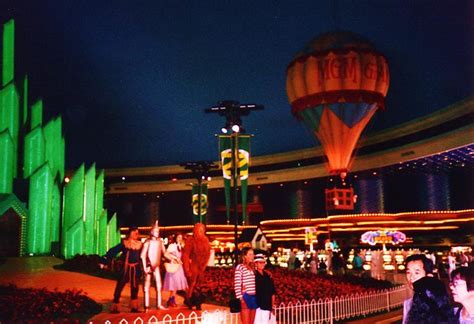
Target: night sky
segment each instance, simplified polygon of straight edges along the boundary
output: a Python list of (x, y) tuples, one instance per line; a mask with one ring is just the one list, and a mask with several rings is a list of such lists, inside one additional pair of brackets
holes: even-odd
[(89, 164), (95, 161), (102, 168), (165, 165), (197, 160), (217, 160), (217, 141), (214, 136), (225, 123), (224, 118), (214, 114), (205, 114), (203, 110), (224, 99), (265, 105), (265, 110), (253, 112), (243, 120), (246, 131), (255, 134), (252, 144), (252, 155), (262, 155), (316, 146), (317, 142), (303, 125), (292, 117), (285, 90), (286, 68), (297, 52), (319, 34), (338, 29), (356, 32), (370, 40), (389, 60), (391, 83), (386, 101), (386, 110), (378, 112), (368, 127), (368, 133), (406, 122), (440, 109), (474, 94), (474, 1), (381, 0), (331, 1), (156, 1), (78, 0), (32, 1), (4, 0), (0, 11), (3, 17), (13, 16), (16, 20), (16, 71), (19, 77), (27, 71), (30, 82), (30, 101), (43, 97), (47, 117), (62, 114), (67, 146), (67, 168), (71, 169), (83, 162)]

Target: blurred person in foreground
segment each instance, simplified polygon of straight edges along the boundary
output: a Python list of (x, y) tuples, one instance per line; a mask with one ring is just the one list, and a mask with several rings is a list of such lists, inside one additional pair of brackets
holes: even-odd
[[(407, 257), (405, 261), (406, 275), (407, 282), (410, 289), (414, 290), (414, 283), (422, 278), (428, 276), (432, 277), (433, 270), (434, 266), (431, 260), (428, 259), (425, 255), (421, 254), (414, 254)], [(404, 324), (408, 323), (408, 314), (412, 306), (413, 298), (409, 298), (403, 302), (403, 318), (402, 323)]]
[(412, 300), (412, 305), (408, 314), (407, 323), (410, 324), (453, 324), (458, 323), (454, 313), (453, 308), (450, 302), (450, 298), (446, 288), (442, 281), (433, 277), (423, 277), (413, 283), (414, 293)]
[(265, 271), (266, 259), (263, 254), (257, 254), (254, 259), (255, 268), (256, 268), (255, 274), (256, 296), (257, 303), (258, 307), (256, 311), (255, 319), (254, 324), (265, 324), (276, 323), (276, 319), (273, 313), (273, 308), (275, 301), (275, 292), (276, 294), (274, 283), (270, 273), (267, 271)]
[(474, 266), (470, 265), (469, 267), (463, 267), (453, 270), (451, 274), (452, 278), (450, 283), (450, 287), (454, 301), (462, 305), (462, 306), (454, 310), (456, 318), (458, 319), (460, 324), (474, 324)]

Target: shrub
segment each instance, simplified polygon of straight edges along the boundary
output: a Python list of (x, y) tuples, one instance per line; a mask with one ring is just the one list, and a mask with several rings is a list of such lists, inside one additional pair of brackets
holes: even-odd
[[(271, 273), (275, 283), (276, 293), (276, 303), (285, 303), (323, 298), (330, 298), (358, 293), (363, 293), (390, 288), (393, 286), (390, 282), (378, 280), (371, 278), (363, 278), (349, 275), (341, 276), (318, 275), (303, 271), (293, 271), (283, 268), (273, 268), (267, 270)], [(201, 281), (196, 288), (205, 297), (205, 301), (222, 305), (227, 305), (231, 295), (233, 294), (233, 284), (234, 268), (207, 268)]]
[(33, 323), (54, 321), (57, 322), (82, 322), (102, 311), (102, 306), (90, 298), (83, 294), (81, 290), (67, 290), (63, 292), (54, 291), (52, 292), (45, 289), (18, 288), (14, 285), (0, 286), (0, 321), (11, 322), (29, 322)]

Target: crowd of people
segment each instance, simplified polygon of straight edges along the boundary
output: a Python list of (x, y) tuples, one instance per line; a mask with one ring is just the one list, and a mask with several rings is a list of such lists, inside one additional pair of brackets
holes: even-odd
[[(288, 252), (287, 264), (288, 270), (305, 270), (315, 273), (344, 274), (349, 270), (352, 274), (364, 276), (369, 276), (375, 279), (384, 280), (389, 280), (394, 274), (404, 270), (404, 261), (409, 255), (422, 253), (418, 250), (383, 250), (379, 249), (375, 250), (361, 249), (343, 253), (340, 251), (324, 250), (312, 252), (293, 249)], [(474, 261), (474, 257), (468, 251), (450, 252), (447, 255), (426, 251), (423, 253), (435, 266), (435, 271), (440, 277), (447, 278), (454, 269), (459, 266), (465, 266)]]
[(345, 266), (344, 265), (344, 258), (340, 253), (336, 253), (330, 250), (324, 252), (328, 254), (325, 258), (319, 257), (317, 253), (305, 253), (306, 257), (301, 261), (299, 257), (297, 257), (297, 250), (290, 250), (288, 258), (287, 265), (289, 270), (299, 270), (304, 269), (309, 271), (315, 274), (320, 273), (343, 274)]

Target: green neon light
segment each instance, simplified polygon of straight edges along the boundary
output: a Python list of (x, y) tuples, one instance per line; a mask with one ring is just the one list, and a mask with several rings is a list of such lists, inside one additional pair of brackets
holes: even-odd
[(60, 226), (60, 222), (61, 200), (61, 196), (60, 185), (56, 180), (52, 186), (51, 207), (51, 242), (59, 242)]
[(101, 214), (104, 207), (103, 201), (104, 199), (104, 176), (105, 178), (104, 169), (100, 170), (96, 180), (96, 188), (95, 195), (96, 193), (95, 205), (96, 215), (100, 215)]
[(108, 249), (112, 247), (120, 242), (120, 235), (117, 235), (117, 216), (115, 212), (108, 223), (107, 235), (108, 233), (107, 242), (107, 247)]
[(14, 20), (10, 20), (3, 25), (3, 37), (2, 60), (2, 86), (6, 85), (12, 81), (14, 77)]
[(12, 83), (10, 83), (6, 86), (0, 90), (0, 131), (6, 130), (7, 128), (9, 132), (12, 139), (14, 152), (13, 159), (13, 163), (14, 167), (13, 172), (13, 176), (16, 177), (17, 173), (17, 158), (18, 154), (17, 150), (18, 146), (19, 122), (19, 100), (17, 91), (15, 85)]
[(97, 229), (98, 227), (98, 245), (97, 243), (98, 249), (97, 254), (102, 255), (104, 255), (107, 251), (109, 247), (108, 242), (108, 235), (107, 230), (108, 228), (107, 223), (108, 219), (107, 214), (107, 210), (103, 210), (98, 219), (98, 224)]
[(36, 127), (25, 136), (24, 145), (24, 164), (23, 177), (26, 178), (30, 177), (40, 166), (44, 164), (45, 160), (45, 142), (43, 134), (41, 127)]
[(61, 118), (55, 118), (46, 124), (43, 130), (45, 141), (45, 157), (46, 161), (50, 164), (51, 169), (55, 178), (58, 177), (63, 180), (64, 172), (64, 153), (62, 137), (62, 122)]
[[(76, 251), (77, 245), (77, 237), (74, 236), (78, 228), (77, 221), (83, 222), (84, 183), (84, 178), (85, 168), (83, 163), (76, 171), (71, 178), (69, 183), (64, 187), (63, 198), (63, 222), (61, 247), (64, 257), (72, 256), (70, 254), (72, 250)], [(70, 245), (73, 245), (76, 244), (74, 248)]]
[(65, 175), (65, 140), (63, 136), (61, 136), (59, 151), (59, 166), (58, 166), (61, 180), (64, 179)]
[[(2, 70), (0, 94), (0, 193), (12, 193), (14, 180), (18, 170), (24, 170), (22, 176), (29, 181), (28, 209), (30, 214), (24, 217), (21, 235), (22, 239), (20, 255), (25, 253), (44, 254), (51, 252), (51, 242), (57, 242), (62, 236), (61, 249), (62, 253), (67, 259), (78, 253), (105, 253), (106, 249), (120, 241), (116, 214), (107, 222), (107, 211), (103, 209), (104, 185), (104, 170), (97, 173), (94, 165), (85, 173), (84, 164), (78, 169), (61, 193), (65, 171), (65, 141), (62, 131), (62, 117), (51, 120), (43, 128), (43, 100), (38, 100), (29, 107), (29, 83), (28, 76), (24, 77), (21, 90), (21, 107), (19, 94), (14, 83), (14, 21), (10, 20), (2, 27), (2, 55), (0, 65)], [(18, 147), (23, 147), (23, 161), (17, 161), (19, 156)], [(18, 137), (26, 131), (28, 121), (30, 131), (22, 139)], [(21, 139), (25, 141), (23, 146), (19, 145)], [(24, 128), (20, 134), (20, 127)]]
[(82, 254), (84, 249), (84, 223), (81, 218), (79, 219), (67, 230), (66, 239), (68, 243), (66, 247), (64, 255), (66, 259), (71, 258), (78, 254)]
[[(107, 219), (107, 214), (105, 211), (105, 223), (101, 225), (101, 218), (104, 212), (103, 206), (104, 192), (104, 170), (99, 170), (99, 173), (96, 179), (95, 186), (95, 209), (94, 207), (96, 225), (95, 226), (95, 235), (96, 239), (95, 252), (97, 254), (102, 255), (101, 251), (102, 248), (101, 243), (105, 248), (105, 244), (101, 242), (105, 242), (106, 234)], [(106, 227), (100, 227), (105, 226)]]
[(43, 110), (43, 104), (42, 100), (38, 100), (32, 105), (31, 110), (31, 129), (33, 129), (38, 126), (42, 126)]
[(96, 234), (95, 205), (95, 184), (96, 174), (95, 163), (87, 171), (85, 175), (84, 194), (84, 205), (83, 218), (85, 226), (85, 237), (84, 254), (93, 254), (96, 249)]
[(29, 213), (27, 225), (27, 253), (41, 254), (50, 253), (51, 249), (51, 204), (53, 179), (49, 165), (46, 163), (30, 176), (29, 195), (29, 203), (28, 205)]
[(0, 165), (0, 193), (13, 193), (13, 170), (14, 166), (13, 162), (14, 148), (13, 142), (9, 133), (8, 130), (4, 130), (4, 131), (0, 133), (0, 154), (2, 162)]
[(22, 97), (23, 103), (22, 124), (23, 127), (26, 127), (28, 118), (28, 76), (26, 76), (24, 77), (23, 86), (23, 93)]

